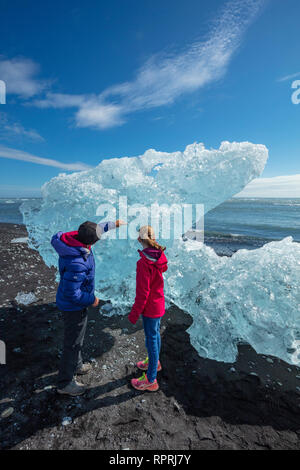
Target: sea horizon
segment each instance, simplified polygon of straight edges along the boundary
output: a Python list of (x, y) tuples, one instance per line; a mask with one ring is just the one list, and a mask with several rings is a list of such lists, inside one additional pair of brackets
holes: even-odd
[[(256, 249), (272, 241), (278, 241), (291, 236), (295, 242), (300, 242), (300, 198), (285, 198), (234, 197), (229, 199), (207, 213), (204, 219), (204, 242), (209, 246), (213, 247), (219, 255), (230, 255), (241, 249)], [(24, 224), (20, 210), (21, 205), (26, 202), (42, 200), (42, 197), (0, 197), (0, 223)]]

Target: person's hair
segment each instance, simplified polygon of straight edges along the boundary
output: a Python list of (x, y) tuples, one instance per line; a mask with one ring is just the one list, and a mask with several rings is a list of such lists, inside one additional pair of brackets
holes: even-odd
[(145, 225), (140, 228), (139, 232), (139, 236), (141, 240), (142, 240), (150, 247), (163, 251), (167, 248), (165, 247), (160, 245), (155, 239), (155, 235), (154, 231), (152, 227), (148, 225)]

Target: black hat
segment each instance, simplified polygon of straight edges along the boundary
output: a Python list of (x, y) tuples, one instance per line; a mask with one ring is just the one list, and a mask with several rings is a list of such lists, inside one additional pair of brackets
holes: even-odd
[(97, 224), (93, 222), (89, 221), (85, 221), (87, 222), (82, 223), (79, 228), (78, 231), (77, 239), (82, 243), (86, 245), (92, 245), (98, 241), (100, 237), (97, 234)]

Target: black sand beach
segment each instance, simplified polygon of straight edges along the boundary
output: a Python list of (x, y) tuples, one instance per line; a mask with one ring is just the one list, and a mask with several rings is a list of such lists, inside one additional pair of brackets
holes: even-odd
[[(192, 321), (190, 316), (172, 306), (163, 319), (161, 360), (163, 368), (158, 377), (160, 390), (155, 394), (137, 392), (129, 387), (130, 378), (140, 376), (133, 363), (145, 356), (144, 339), (141, 322), (133, 328), (125, 316), (105, 317), (96, 309), (90, 309), (89, 324), (84, 348), (85, 360), (92, 360), (93, 370), (83, 381), (90, 386), (88, 393), (80, 398), (64, 398), (56, 394), (55, 384), (63, 333), (63, 324), (55, 303), (55, 271), (46, 267), (38, 253), (28, 248), (27, 243), (11, 243), (12, 239), (26, 237), (26, 228), (20, 225), (0, 224), (1, 275), (0, 292), (0, 339), (5, 341), (7, 349), (7, 365), (0, 365), (0, 449), (142, 449), (163, 450), (218, 449), (300, 449), (300, 368), (288, 364), (276, 358), (259, 355), (248, 345), (241, 345), (236, 364), (226, 364), (200, 358), (191, 345), (186, 331)], [(37, 301), (27, 306), (17, 305), (15, 298), (19, 292), (34, 293)], [(63, 421), (71, 423), (63, 426)]]

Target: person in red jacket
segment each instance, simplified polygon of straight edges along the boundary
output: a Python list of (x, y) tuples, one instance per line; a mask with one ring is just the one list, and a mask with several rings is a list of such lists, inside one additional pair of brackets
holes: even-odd
[(145, 336), (145, 340), (148, 356), (145, 361), (141, 361), (136, 364), (139, 369), (145, 371), (143, 375), (138, 379), (132, 379), (131, 383), (134, 388), (138, 390), (157, 391), (159, 387), (156, 378), (157, 372), (162, 369), (159, 358), (161, 344), (160, 331), (160, 321), (165, 312), (164, 286), (164, 282), (162, 274), (167, 270), (167, 259), (164, 253), (165, 247), (163, 247), (156, 242), (154, 232), (151, 226), (144, 226), (140, 228), (138, 240), (143, 245), (143, 250), (138, 250), (141, 257), (137, 263), (136, 284), (136, 296), (134, 304), (129, 315), (129, 321), (134, 324), (137, 322), (138, 318), (142, 315)]

